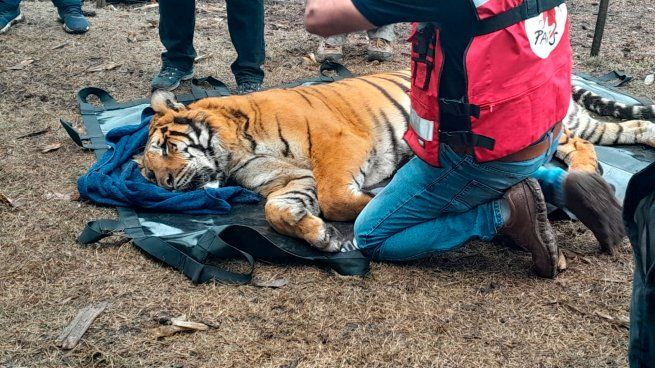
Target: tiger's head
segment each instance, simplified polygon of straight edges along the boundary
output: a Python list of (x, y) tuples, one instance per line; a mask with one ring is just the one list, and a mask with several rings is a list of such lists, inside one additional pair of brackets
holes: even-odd
[(150, 124), (148, 139), (142, 156), (134, 160), (140, 165), (143, 176), (149, 180), (166, 189), (182, 191), (195, 189), (209, 183), (222, 185), (226, 177), (226, 170), (229, 158), (229, 154), (222, 146), (219, 135), (210, 125), (208, 120), (217, 118), (206, 111), (201, 109), (188, 108), (175, 100), (175, 96), (171, 92), (161, 91), (155, 91), (151, 98), (151, 106), (155, 113)]

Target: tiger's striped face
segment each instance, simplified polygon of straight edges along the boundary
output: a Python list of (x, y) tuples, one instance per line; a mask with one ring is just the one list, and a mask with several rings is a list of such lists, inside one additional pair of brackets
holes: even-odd
[(140, 161), (142, 174), (149, 180), (166, 189), (183, 191), (195, 189), (211, 182), (222, 185), (224, 180), (228, 157), (227, 152), (222, 148), (217, 134), (213, 132), (207, 121), (208, 117), (207, 113), (201, 110), (190, 110), (175, 101), (171, 92), (155, 92), (152, 98), (151, 105), (156, 113), (153, 117), (150, 126), (149, 138)]

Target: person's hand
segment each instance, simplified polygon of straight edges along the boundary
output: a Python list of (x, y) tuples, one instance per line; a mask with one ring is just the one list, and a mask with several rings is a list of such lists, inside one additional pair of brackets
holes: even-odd
[(377, 28), (367, 20), (357, 9), (354, 5), (351, 0), (307, 0), (304, 19), (306, 28), (308, 32), (324, 37), (357, 31), (373, 29)]

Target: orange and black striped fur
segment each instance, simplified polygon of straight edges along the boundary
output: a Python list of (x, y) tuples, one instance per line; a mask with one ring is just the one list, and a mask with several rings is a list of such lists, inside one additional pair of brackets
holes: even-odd
[[(365, 76), (322, 85), (270, 90), (245, 95), (203, 99), (186, 107), (176, 102), (171, 93), (158, 91), (153, 94), (151, 104), (156, 113), (151, 123), (148, 143), (140, 161), (144, 175), (164, 187), (176, 190), (187, 190), (213, 182), (223, 184), (229, 180), (260, 193), (266, 198), (265, 215), (274, 229), (286, 235), (302, 238), (315, 247), (327, 251), (337, 251), (345, 240), (336, 229), (322, 220), (353, 221), (371, 198), (368, 189), (390, 178), (402, 163), (411, 157), (412, 153), (402, 138), (407, 126), (410, 103), (407, 91), (409, 87), (409, 72), (403, 71)], [(575, 169), (596, 169), (594, 147), (582, 138), (597, 143), (645, 142), (647, 135), (638, 132), (653, 129), (650, 123), (618, 123), (598, 125), (584, 110), (572, 105), (564, 123), (572, 129), (563, 137), (558, 154)]]

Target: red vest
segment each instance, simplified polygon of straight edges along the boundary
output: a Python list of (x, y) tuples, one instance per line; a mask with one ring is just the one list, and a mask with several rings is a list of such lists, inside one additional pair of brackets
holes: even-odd
[(564, 118), (567, 112), (571, 93), (572, 53), (566, 4), (561, 0), (470, 0), (462, 0), (462, 12), (474, 13), (467, 22), (456, 21), (437, 24), (427, 23), (413, 24), (413, 30), (409, 40), (412, 44), (412, 75), (410, 124), (404, 138), (417, 156), (433, 166), (439, 166), (439, 143), (455, 146), (467, 146), (472, 149), (478, 162), (492, 161), (517, 152), (536, 142), (553, 126)]

